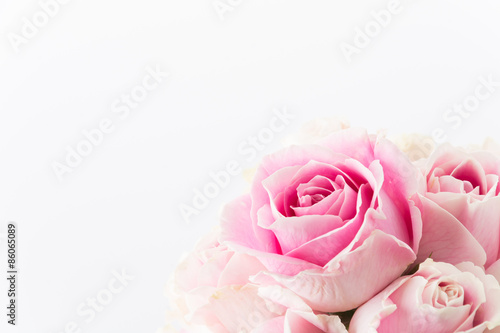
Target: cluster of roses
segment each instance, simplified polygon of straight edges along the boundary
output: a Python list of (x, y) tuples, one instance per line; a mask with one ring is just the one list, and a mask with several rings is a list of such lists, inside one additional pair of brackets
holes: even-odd
[(488, 151), (466, 151), (447, 145), (439, 146), (430, 157), (412, 163), (404, 153), (383, 136), (369, 135), (365, 130), (349, 128), (334, 133), (312, 145), (292, 146), (264, 158), (257, 170), (249, 193), (229, 203), (223, 210), (220, 227), (202, 240), (176, 270), (173, 287), (175, 305), (183, 317), (187, 332), (297, 332), (398, 332), (500, 332), (500, 157)]

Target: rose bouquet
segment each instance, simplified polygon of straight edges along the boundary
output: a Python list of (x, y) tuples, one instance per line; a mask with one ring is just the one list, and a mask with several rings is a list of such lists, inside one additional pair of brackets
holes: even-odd
[(446, 145), (439, 146), (430, 156), (415, 156), (420, 144), (395, 144), (383, 135), (370, 135), (363, 129), (343, 128), (311, 143), (291, 146), (265, 157), (255, 172), (249, 192), (224, 206), (219, 227), (199, 242), (195, 249), (178, 265), (168, 292), (185, 332), (295, 332), (427, 332), (500, 332), (500, 157), (490, 149), (465, 150)]

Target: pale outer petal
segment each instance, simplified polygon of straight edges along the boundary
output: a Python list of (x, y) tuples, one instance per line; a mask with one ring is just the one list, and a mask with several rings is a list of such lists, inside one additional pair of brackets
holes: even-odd
[(415, 133), (405, 134), (395, 135), (389, 138), (390, 140), (394, 142), (399, 149), (406, 154), (411, 161), (417, 161), (429, 157), (436, 147), (436, 145), (432, 137), (426, 135)]
[(248, 332), (265, 322), (274, 318), (280, 314), (275, 313), (270, 311), (267, 306), (265, 300), (258, 296), (258, 287), (253, 285), (246, 285), (242, 287), (233, 286), (221, 288), (209, 298), (209, 302), (208, 309), (217, 319), (228, 332)]
[(340, 130), (345, 129), (350, 127), (349, 123), (346, 119), (339, 117), (332, 117), (328, 118), (322, 118), (313, 120), (308, 122), (304, 124), (299, 132), (294, 135), (288, 136), (282, 141), (285, 146), (293, 145), (312, 144), (316, 143), (320, 140), (332, 133)]
[(290, 290), (276, 285), (272, 285), (267, 287), (262, 287), (258, 290), (260, 296), (273, 302), (273, 304), (277, 304), (282, 305), (288, 308), (285, 316), (284, 325), (284, 332), (298, 333), (309, 332), (348, 333), (345, 327), (341, 322), (339, 317), (335, 315), (330, 315), (314, 314), (311, 308), (297, 295)]
[[(248, 284), (242, 287), (232, 286), (221, 288), (209, 297), (209, 304), (198, 311), (196, 320), (200, 324), (205, 323), (214, 332), (226, 333), (241, 332), (263, 333), (272, 332), (283, 332), (298, 333), (307, 332), (348, 333), (338, 316), (332, 315), (316, 314), (296, 295), (290, 291), (285, 289), (280, 290), (269, 288), (260, 292), (260, 286)], [(281, 304), (285, 303), (296, 308), (290, 308)]]

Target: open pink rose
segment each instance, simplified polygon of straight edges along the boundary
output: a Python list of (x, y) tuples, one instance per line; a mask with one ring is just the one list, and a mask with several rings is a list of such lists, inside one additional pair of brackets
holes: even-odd
[(372, 299), (357, 309), (350, 323), (349, 331), (353, 333), (368, 333), (372, 332), (385, 333), (447, 333), (462, 332), (466, 333), (495, 332), (500, 332), (500, 286), (493, 276), (485, 274), (483, 269), (468, 262), (459, 264), (455, 266), (447, 263), (434, 262), (431, 258), (420, 265), (419, 270), (411, 276), (401, 277)]
[(333, 312), (344, 311), (355, 308), (381, 290), (395, 279), (415, 260), (421, 233), (421, 222), (419, 210), (410, 199), (417, 190), (417, 170), (395, 146), (383, 138), (368, 136), (365, 130), (357, 129), (347, 129), (334, 133), (315, 145), (293, 146), (266, 157), (257, 170), (250, 193), (227, 205), (222, 216), (222, 241), (231, 249), (258, 257), (268, 270), (252, 278), (252, 282), (269, 285), (278, 284), (295, 292), (315, 311)]
[(443, 145), (434, 152), (423, 169), (427, 182), (427, 193), (420, 198), (422, 203), (423, 235), (420, 247), (419, 261), (423, 261), (432, 253), (432, 259), (454, 263), (468, 261), (488, 267), (500, 258), (500, 159), (491, 153), (485, 152), (479, 152), (469, 153), (449, 145)]

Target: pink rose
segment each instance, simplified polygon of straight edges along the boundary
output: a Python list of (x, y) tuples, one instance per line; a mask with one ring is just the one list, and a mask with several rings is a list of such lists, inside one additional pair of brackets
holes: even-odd
[(187, 256), (178, 267), (175, 273), (171, 294), (177, 314), (170, 314), (171, 320), (178, 319), (183, 322), (186, 332), (242, 333), (247, 332), (257, 333), (278, 332), (314, 332), (347, 333), (338, 316), (314, 313), (301, 299), (290, 291), (275, 286), (262, 288), (249, 282), (249, 276), (265, 269), (259, 261), (246, 254), (235, 253), (217, 241), (218, 234), (216, 231), (203, 238), (194, 251)]
[(418, 191), (417, 170), (393, 144), (381, 137), (371, 137), (362, 129), (346, 129), (335, 133), (315, 145), (291, 147), (266, 157), (256, 172), (250, 193), (227, 205), (222, 216), (222, 241), (231, 249), (258, 257), (268, 270), (260, 273), (251, 280), (256, 283), (273, 285), (278, 284), (295, 292), (315, 311), (332, 312), (344, 311), (355, 308), (373, 296), (398, 277), (415, 260), (421, 233), (420, 211), (409, 198)]
[(500, 159), (494, 155), (485, 151), (469, 153), (448, 145), (443, 145), (432, 154), (423, 170), (427, 183), (427, 193), (420, 197), (422, 204), (423, 234), (418, 260), (423, 261), (432, 254), (432, 258), (438, 261), (445, 261), (453, 264), (465, 261), (470, 261), (477, 265), (484, 265), (488, 267), (500, 258), (500, 188), (499, 184), (500, 166)]
[(411, 276), (401, 277), (372, 299), (357, 309), (351, 321), (349, 331), (353, 333), (385, 332), (406, 333), (414, 333), (423, 332), (427, 333), (460, 332), (474, 333), (485, 332), (500, 332), (500, 286), (493, 276), (485, 274), (483, 269), (468, 262), (459, 264), (455, 266), (447, 263), (434, 262), (431, 258), (420, 265), (419, 270)]

